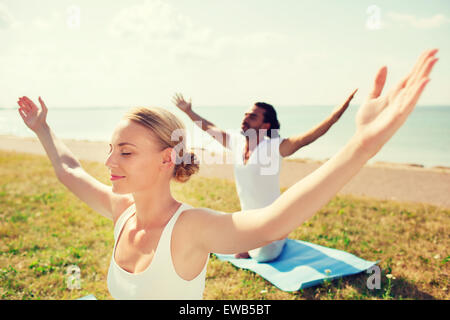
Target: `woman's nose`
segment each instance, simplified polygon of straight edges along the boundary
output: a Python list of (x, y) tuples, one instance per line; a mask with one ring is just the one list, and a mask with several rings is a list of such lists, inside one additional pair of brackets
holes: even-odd
[(112, 152), (109, 154), (108, 154), (105, 161), (105, 165), (110, 168), (117, 167), (117, 164), (115, 160)]

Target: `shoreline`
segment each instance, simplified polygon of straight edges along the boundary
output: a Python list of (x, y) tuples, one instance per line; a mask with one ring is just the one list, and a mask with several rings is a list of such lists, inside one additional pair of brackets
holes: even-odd
[[(425, 203), (450, 209), (450, 167), (437, 166), (433, 167), (425, 167), (419, 164), (409, 163), (394, 163), (377, 161), (378, 162), (366, 164), (356, 176), (342, 188), (338, 194), (349, 194), (359, 196), (365, 196), (382, 200), (389, 200)], [(296, 158), (287, 158), (282, 160), (280, 176), (280, 187), (286, 189), (322, 165), (327, 160), (320, 160)], [(220, 161), (224, 162), (225, 153), (215, 154), (203, 149), (194, 149), (200, 160), (200, 167), (199, 176), (220, 178), (234, 181), (233, 167), (230, 163), (220, 164)], [(109, 150), (108, 145), (105, 141), (97, 141), (66, 139), (61, 139), (78, 159), (104, 163)], [(9, 135), (0, 135), (0, 150), (46, 155), (45, 151), (36, 137), (24, 137)], [(207, 156), (208, 161), (202, 161)]]
[[(404, 163), (384, 161), (374, 161), (376, 162), (366, 164), (365, 167), (390, 168), (402, 169), (409, 170), (422, 170), (429, 171), (446, 172), (450, 173), (450, 166), (426, 166), (422, 164), (412, 163)], [(325, 163), (328, 159), (297, 158), (294, 157), (284, 158), (283, 161), (299, 163), (317, 164), (321, 164)], [(214, 155), (215, 151), (210, 151), (203, 148), (193, 148), (193, 151), (197, 154), (201, 154), (205, 153), (214, 154), (210, 158), (218, 157), (218, 159), (226, 157), (222, 154)]]
[[(450, 166), (438, 165), (428, 166), (418, 163), (407, 163), (384, 161), (375, 161), (375, 162), (366, 164), (365, 167), (385, 167), (390, 168), (427, 170), (443, 172), (450, 172)], [(93, 144), (97, 146), (108, 145), (108, 141), (98, 140), (79, 139), (65, 138), (59, 138), (67, 143), (76, 145), (80, 143)], [(9, 134), (0, 134), (0, 142), (9, 141), (15, 141), (20, 140), (33, 142), (37, 141), (38, 138), (26, 136), (17, 136)], [(290, 161), (300, 163), (313, 163), (322, 164), (326, 162), (329, 158), (322, 159), (289, 157), (282, 160), (285, 161)], [(215, 154), (217, 152), (202, 148), (194, 147), (191, 149), (196, 152), (196, 155), (207, 153), (210, 160), (212, 158), (220, 159), (226, 156), (222, 153)], [(4, 147), (0, 146), (1, 151), (6, 149)]]

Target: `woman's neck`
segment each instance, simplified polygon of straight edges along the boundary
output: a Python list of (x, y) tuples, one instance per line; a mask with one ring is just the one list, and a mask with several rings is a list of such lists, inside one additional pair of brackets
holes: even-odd
[(155, 185), (152, 189), (133, 193), (136, 209), (136, 229), (151, 229), (165, 226), (176, 211), (179, 208), (180, 204), (171, 194), (170, 189), (170, 182), (165, 186), (163, 187)]

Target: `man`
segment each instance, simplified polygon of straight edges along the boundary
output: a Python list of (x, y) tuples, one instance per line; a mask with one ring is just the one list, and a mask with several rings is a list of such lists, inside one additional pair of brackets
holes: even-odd
[[(234, 157), (234, 171), (236, 186), (241, 205), (241, 210), (248, 210), (261, 208), (269, 205), (279, 197), (280, 193), (279, 177), (281, 157), (286, 157), (291, 155), (301, 148), (313, 142), (326, 133), (333, 124), (337, 122), (349, 105), (357, 89), (349, 97), (343, 105), (339, 106), (333, 110), (330, 116), (310, 130), (305, 133), (283, 139), (279, 137), (278, 133), (280, 126), (275, 109), (272, 105), (262, 102), (255, 103), (244, 115), (241, 125), (241, 134), (237, 135), (222, 130), (193, 111), (191, 100), (187, 102), (180, 93), (173, 97), (174, 104), (189, 116), (189, 118), (226, 148), (230, 149)], [(266, 246), (242, 253), (235, 254), (236, 258), (253, 258), (260, 262), (265, 262), (276, 259), (282, 251), (287, 238), (283, 238)]]

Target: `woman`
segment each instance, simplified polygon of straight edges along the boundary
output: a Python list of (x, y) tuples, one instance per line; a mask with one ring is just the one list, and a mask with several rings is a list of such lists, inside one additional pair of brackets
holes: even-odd
[(112, 296), (118, 299), (202, 299), (207, 262), (210, 252), (230, 254), (257, 248), (284, 237), (310, 217), (329, 201), (393, 135), (405, 121), (412, 111), (429, 80), (428, 76), (437, 60), (435, 56), (437, 49), (423, 52), (409, 75), (382, 98), (381, 93), (386, 79), (387, 67), (382, 67), (376, 75), (374, 87), (368, 98), (357, 113), (355, 134), (340, 151), (315, 171), (288, 189), (268, 207), (229, 214), (222, 214), (205, 208), (193, 208), (174, 199), (170, 191), (170, 182), (172, 178), (184, 181), (199, 168), (192, 162), (193, 154), (176, 152), (181, 142), (171, 137), (174, 131), (182, 128), (182, 124), (170, 113), (161, 109), (134, 109), (121, 120), (113, 133), (110, 153), (105, 163), (111, 173), (112, 187), (102, 184), (84, 171), (78, 161), (65, 146), (53, 133), (46, 123), (47, 108), (40, 97), (40, 109), (27, 97), (19, 98), (19, 112), (26, 125), (37, 134), (49, 157), (60, 181), (89, 206), (114, 222), (115, 243), (108, 275), (108, 287)]

